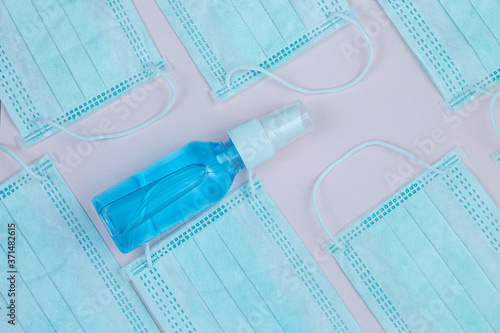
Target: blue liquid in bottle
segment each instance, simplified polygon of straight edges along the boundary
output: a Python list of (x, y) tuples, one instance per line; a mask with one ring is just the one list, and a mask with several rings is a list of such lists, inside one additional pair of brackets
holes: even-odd
[(251, 170), (275, 155), (276, 151), (312, 129), (314, 125), (304, 106), (299, 100), (258, 120), (254, 118), (228, 131), (229, 140), (216, 142), (192, 142), (170, 154), (93, 198), (93, 205), (121, 253), (127, 253), (202, 211), (221, 200), (228, 193), (236, 175), (243, 168)]
[(170, 154), (100, 194), (93, 199), (93, 204), (103, 222), (118, 248), (123, 253), (127, 253), (193, 216), (219, 201), (228, 193), (236, 175), (245, 166), (231, 140), (227, 140), (223, 142), (204, 142), (198, 141), (192, 142)]

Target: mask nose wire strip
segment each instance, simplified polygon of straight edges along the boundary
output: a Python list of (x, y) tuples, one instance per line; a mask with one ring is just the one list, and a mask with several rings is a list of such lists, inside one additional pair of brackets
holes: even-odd
[(334, 88), (311, 90), (294, 85), (288, 82), (267, 70), (257, 66), (239, 66), (229, 71), (226, 77), (226, 85), (229, 90), (231, 89), (231, 78), (236, 72), (243, 71), (252, 71), (259, 72), (263, 74), (293, 90), (306, 94), (321, 94), (338, 92), (350, 88), (359, 82), (365, 76), (372, 64), (374, 55), (374, 49), (373, 44), (365, 29), (354, 19), (342, 13), (332, 13), (331, 17), (338, 17), (343, 19), (357, 27), (366, 41), (369, 47), (369, 57), (366, 66), (356, 79), (350, 82), (341, 86)]
[(367, 147), (372, 146), (378, 146), (386, 148), (402, 154), (412, 159), (426, 168), (435, 172), (442, 175), (446, 174), (446, 173), (424, 162), (414, 155), (403, 149), (385, 142), (381, 141), (373, 140), (375, 141), (368, 141), (362, 144), (355, 147), (348, 152), (339, 159), (334, 162), (320, 175), (316, 181), (313, 189), (312, 198), (314, 210), (318, 220), (322, 228), (332, 242), (336, 245), (340, 247), (338, 242), (333, 234), (329, 230), (320, 214), (317, 203), (317, 193), (319, 186), (323, 180), (333, 169), (346, 160), (351, 156), (357, 152)]
[(494, 106), (496, 102), (496, 100), (500, 98), (500, 90), (496, 93), (494, 93), (484, 89), (473, 87), (468, 87), (465, 89), (478, 92), (492, 96), (492, 98), (490, 104), (490, 116), (492, 125), (497, 135), (500, 136), (500, 131), (497, 126), (496, 123), (495, 115), (494, 110)]
[(148, 120), (139, 125), (129, 129), (122, 132), (104, 135), (95, 136), (87, 137), (79, 135), (52, 121), (45, 119), (41, 117), (37, 118), (36, 121), (43, 124), (49, 125), (58, 129), (80, 140), (85, 141), (94, 141), (108, 139), (113, 139), (123, 137), (134, 133), (150, 125), (166, 115), (173, 105), (175, 101), (176, 97), (176, 91), (175, 86), (172, 80), (164, 73), (157, 68), (152, 65), (152, 69), (166, 80), (170, 87), (172, 93), (171, 98), (167, 106), (160, 113)]

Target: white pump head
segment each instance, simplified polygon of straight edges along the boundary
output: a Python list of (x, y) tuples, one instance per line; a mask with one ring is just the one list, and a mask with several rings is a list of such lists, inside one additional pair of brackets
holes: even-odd
[(292, 141), (313, 129), (314, 125), (305, 107), (301, 101), (297, 101), (277, 110), (259, 120), (252, 119), (238, 126), (227, 133), (234, 145), (247, 169), (250, 170), (274, 156), (276, 151)]

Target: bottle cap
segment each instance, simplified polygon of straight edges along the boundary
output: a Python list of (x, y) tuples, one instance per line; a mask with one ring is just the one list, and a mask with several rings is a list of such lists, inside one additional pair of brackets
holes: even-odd
[(296, 101), (267, 115), (259, 120), (252, 119), (238, 126), (227, 133), (234, 145), (247, 169), (250, 170), (274, 156), (277, 150), (313, 129), (314, 125), (305, 107), (301, 101)]

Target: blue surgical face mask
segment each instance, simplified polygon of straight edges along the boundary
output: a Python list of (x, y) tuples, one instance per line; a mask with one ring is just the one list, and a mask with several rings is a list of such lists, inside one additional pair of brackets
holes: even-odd
[(482, 93), (468, 88), (474, 87), (488, 90), (498, 84), (500, 77), (500, 21), (498, 16), (500, 12), (500, 2), (496, 0), (450, 0), (428, 1), (411, 1), (378, 0), (433, 80), (444, 98), (443, 106), (451, 112), (457, 110), (466, 105)]
[[(373, 47), (364, 29), (348, 16), (354, 16), (353, 10), (346, 0), (312, 1), (294, 0), (215, 0), (200, 2), (196, 0), (173, 1), (156, 0), (164, 14), (213, 90), (212, 95), (216, 101), (221, 101), (253, 84), (265, 74), (300, 92), (312, 94), (335, 92), (349, 87), (360, 81), (367, 72), (373, 58)], [(353, 23), (359, 28), (370, 46), (370, 57), (364, 70), (353, 82), (337, 88), (316, 90), (304, 89), (287, 83), (271, 73), (289, 60), (343, 26), (346, 22)]]
[(13, 0), (0, 0), (0, 97), (21, 135), (21, 144), (29, 146), (73, 123), (97, 109), (156, 77), (156, 73), (150, 67), (166, 68), (148, 35), (131, 1), (108, 1), (104, 0), (86, 1), (52, 0), (48, 1), (36, 0), (21, 3)]
[(500, 332), (500, 326), (500, 211), (461, 160), (458, 153), (452, 152), (406, 185), (368, 213), (348, 226), (335, 236), (331, 235), (324, 221), (317, 215), (331, 240), (324, 248), (332, 254), (387, 332)]
[[(3, 276), (0, 280), (0, 305), (2, 316), (2, 325), (9, 319), (6, 315), (10, 310), (6, 308), (11, 299), (15, 299), (16, 309), (16, 325), (3, 332), (14, 332), (11, 328), (24, 332), (159, 332), (156, 325), (132, 287), (120, 274), (118, 265), (102, 239), (49, 158), (44, 158), (30, 166), (36, 172), (44, 175), (44, 181), (33, 180), (24, 170), (0, 185), (0, 263)], [(15, 275), (15, 295), (9, 295), (10, 283), (4, 274)], [(8, 257), (15, 260), (12, 267), (8, 267)], [(16, 242), (9, 245), (8, 240)]]
[(244, 332), (361, 332), (358, 326), (312, 258), (263, 188), (258, 180), (255, 185), (255, 194), (251, 199), (247, 194), (246, 187), (241, 187), (230, 194), (223, 201), (209, 209), (151, 248), (152, 267), (148, 267), (146, 257), (142, 256), (124, 268), (124, 274), (128, 275), (142, 297), (165, 331)]

